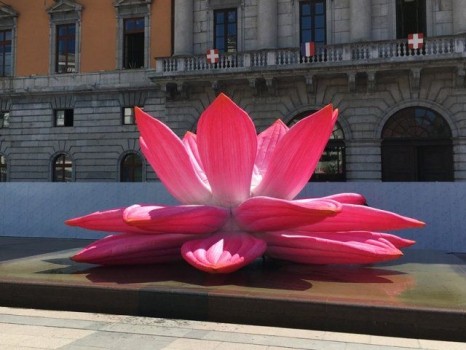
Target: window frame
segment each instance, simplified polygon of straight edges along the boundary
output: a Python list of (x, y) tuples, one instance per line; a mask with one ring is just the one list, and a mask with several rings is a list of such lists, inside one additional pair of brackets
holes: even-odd
[[(64, 153), (59, 153), (55, 155), (52, 159), (52, 179), (51, 177), (52, 182), (74, 182), (74, 173), (73, 160), (68, 154), (63, 152)], [(66, 177), (67, 168), (70, 173), (70, 177)], [(56, 165), (58, 161), (61, 161), (61, 164)], [(61, 173), (61, 174), (57, 173), (57, 168)], [(61, 175), (60, 180), (58, 175)]]
[(138, 67), (138, 69), (146, 69), (150, 68), (151, 62), (150, 48), (151, 42), (150, 38), (151, 36), (150, 30), (151, 20), (151, 4), (152, 0), (116, 0), (114, 3), (117, 19), (117, 40), (116, 44), (117, 50), (116, 61), (117, 69), (125, 69), (124, 49), (125, 31), (125, 20), (133, 18), (144, 18), (144, 62), (143, 67)]
[[(63, 108), (59, 109), (54, 109), (53, 113), (54, 117), (54, 121), (53, 123), (54, 127), (59, 127), (57, 128), (66, 127), (73, 127), (74, 125), (74, 109), (70, 108)], [(58, 124), (58, 114), (63, 111), (63, 125)]]
[[(238, 37), (239, 39), (238, 30), (238, 8), (226, 8), (224, 9), (215, 9), (213, 12), (213, 40), (214, 44), (213, 47), (223, 53), (233, 53), (238, 52)], [(218, 37), (217, 30), (220, 24), (223, 24), (223, 28), (224, 38), (222, 43), (223, 47), (218, 47), (217, 42)], [(228, 44), (228, 40), (231, 36), (235, 38), (234, 44), (235, 43), (234, 47), (231, 51)], [(235, 22), (228, 22), (229, 12), (234, 11), (235, 17)], [(229, 25), (234, 23), (235, 27), (235, 32), (234, 36), (229, 34)], [(223, 14), (224, 23), (217, 24), (217, 14)]]
[[(66, 0), (57, 0), (54, 4), (47, 9), (50, 20), (50, 29), (49, 71), (51, 75), (56, 74), (75, 74), (80, 72), (80, 64), (81, 54), (80, 50), (81, 34), (81, 13), (83, 8), (80, 4)], [(68, 25), (73, 23), (75, 26), (75, 43), (74, 47), (75, 57), (75, 72), (62, 72), (64, 73), (57, 72), (58, 61), (57, 52), (57, 36), (58, 32), (57, 27), (63, 25)]]
[[(55, 74), (62, 74), (75, 73), (77, 72), (76, 61), (76, 52), (77, 48), (76, 41), (76, 33), (77, 27), (76, 23), (72, 22), (70, 23), (66, 23), (56, 24), (55, 31), (55, 68)], [(64, 53), (65, 60), (64, 71), (60, 71), (60, 63), (62, 62), (60, 59), (60, 43), (64, 43), (65, 48)], [(74, 65), (72, 69), (68, 59), (70, 56), (70, 52), (68, 51), (70, 42), (74, 42), (72, 55), (74, 55)], [(69, 27), (74, 27), (74, 33), (70, 34), (60, 35), (60, 28), (67, 28), (67, 32)]]
[[(126, 106), (121, 108), (121, 119), (122, 125), (136, 125), (136, 122), (134, 109), (135, 107)], [(129, 110), (131, 112), (129, 116), (125, 113)], [(126, 122), (128, 117), (129, 120), (130, 118), (130, 122)]]
[(11, 111), (0, 111), (0, 129), (2, 129), (9, 128), (10, 112)]
[[(0, 77), (9, 77), (13, 76), (13, 65), (14, 67), (13, 58), (13, 30), (11, 29), (4, 29), (0, 28), (0, 48), (2, 48), (5, 50), (0, 50), (0, 55), (2, 59), (1, 61), (0, 68)], [(4, 48), (8, 45), (5, 43), (9, 43), (10, 48), (8, 53), (10, 54), (10, 61), (9, 70), (10, 71), (6, 72), (6, 61), (7, 53)], [(2, 38), (5, 37), (7, 32), (10, 33), (10, 39)]]
[[(328, 31), (327, 20), (327, 0), (307, 0), (305, 1), (299, 1), (299, 5), (298, 16), (299, 19), (298, 24), (299, 40), (299, 44), (309, 41), (315, 43), (316, 47), (320, 47), (326, 45), (328, 41), (328, 36), (327, 29)], [(323, 15), (323, 27), (317, 27), (313, 24), (311, 24), (311, 28), (308, 29), (310, 37), (308, 41), (304, 36), (305, 29), (303, 27), (303, 7), (307, 5), (310, 6), (310, 15), (305, 17), (311, 17), (312, 19), (311, 23), (316, 23), (315, 17), (321, 14), (316, 14), (316, 6), (318, 3), (322, 3)], [(316, 29), (320, 29), (323, 31), (324, 39), (323, 41), (319, 40), (318, 42), (316, 39)]]
[[(123, 69), (138, 69), (145, 68), (145, 21), (144, 17), (131, 17), (129, 18), (124, 18), (123, 21)], [(133, 21), (137, 23), (140, 19), (143, 21), (142, 29), (128, 30), (127, 25), (128, 23)], [(135, 39), (136, 35), (141, 36), (143, 40), (142, 47), (137, 50), (131, 49), (130, 46), (135, 45)], [(142, 56), (130, 60), (130, 57), (136, 56), (135, 51)], [(136, 64), (132, 63), (136, 60)], [(143, 61), (140, 64), (139, 61)], [(132, 43), (132, 45), (129, 44)]]

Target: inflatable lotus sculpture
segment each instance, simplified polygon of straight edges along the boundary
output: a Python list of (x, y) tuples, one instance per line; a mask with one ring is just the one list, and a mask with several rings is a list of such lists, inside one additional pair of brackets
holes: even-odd
[(258, 135), (250, 116), (222, 93), (201, 115), (196, 134), (188, 132), (181, 141), (165, 124), (136, 108), (136, 119), (140, 134), (140, 147), (146, 158), (170, 193), (183, 204), (176, 206), (138, 204), (128, 207), (98, 212), (66, 221), (68, 225), (113, 233), (93, 243), (71, 258), (76, 261), (106, 265), (163, 263), (183, 258), (195, 268), (211, 273), (229, 273), (239, 269), (265, 254), (270, 257), (308, 264), (365, 264), (395, 259), (402, 255), (400, 249), (411, 245), (415, 242), (382, 231), (419, 227), (425, 225), (420, 221), (366, 206), (365, 198), (360, 194), (346, 193), (320, 198), (294, 199), (310, 179), (333, 129), (338, 113), (330, 104), (289, 128), (279, 120)]

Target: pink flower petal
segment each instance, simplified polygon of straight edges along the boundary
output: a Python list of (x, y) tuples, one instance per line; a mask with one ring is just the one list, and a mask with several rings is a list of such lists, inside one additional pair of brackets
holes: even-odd
[(376, 231), (395, 230), (420, 227), (425, 225), (423, 222), (391, 212), (365, 206), (350, 204), (342, 204), (342, 211), (333, 216), (324, 217), (321, 221), (300, 227), (300, 230), (309, 232), (324, 231)]
[(128, 224), (155, 233), (172, 233), (195, 234), (201, 234), (212, 233), (221, 228), (225, 223), (229, 217), (229, 212), (225, 209), (220, 207), (187, 205), (183, 206), (148, 206), (134, 205), (125, 210), (123, 216), (124, 221)]
[(365, 235), (360, 232), (354, 233), (348, 232), (340, 235), (332, 233), (317, 233), (314, 235), (306, 235), (278, 233), (269, 233), (262, 235), (267, 242), (267, 255), (275, 258), (287, 260), (300, 263), (311, 264), (367, 264), (396, 259), (404, 254), (388, 241), (371, 236), (369, 233)]
[(353, 204), (362, 205), (366, 205), (367, 203), (366, 199), (363, 195), (355, 193), (339, 193), (341, 194), (336, 194), (328, 196), (322, 197), (320, 198), (325, 199), (329, 199), (337, 201), (341, 203)]
[(68, 225), (80, 227), (86, 229), (106, 232), (123, 233), (148, 233), (147, 231), (139, 228), (128, 225), (123, 219), (123, 213), (126, 208), (118, 208), (104, 211), (98, 211), (84, 216), (71, 219), (64, 222)]
[(108, 236), (90, 244), (81, 251), (72, 257), (73, 261), (105, 265), (119, 265), (160, 263), (175, 261), (180, 259), (180, 248), (182, 244), (192, 238), (192, 235), (171, 234), (157, 235), (145, 235), (124, 234)]
[(141, 134), (140, 145), (142, 151), (153, 168), (170, 193), (176, 198), (183, 203), (192, 204), (202, 204), (208, 202), (211, 196), (210, 190), (200, 178), (194, 169), (189, 156), (181, 140), (164, 124), (144, 112), (136, 107), (136, 118), (138, 127)]
[(196, 134), (188, 131), (185, 135), (182, 141), (190, 159), (192, 164), (195, 171), (199, 177), (206, 185), (210, 187), (209, 183), (201, 162), (197, 145)]
[(267, 170), (262, 181), (253, 191), (254, 195), (266, 196), (287, 199), (292, 199), (298, 194), (307, 183), (311, 177), (332, 132), (334, 124), (336, 121), (336, 113), (330, 104), (319, 111), (308, 117), (303, 119), (290, 128), (288, 132), (284, 135), (277, 145), (274, 152), (271, 156)]
[(197, 141), (200, 157), (211, 186), (214, 203), (226, 207), (235, 206), (249, 197), (252, 173), (257, 149), (257, 138), (254, 125), (248, 115), (225, 95), (220, 94), (201, 115), (198, 125)]
[(257, 153), (255, 163), (260, 173), (263, 174), (265, 173), (270, 162), (272, 154), (273, 154), (276, 148), (278, 143), (288, 131), (289, 129), (281, 120), (277, 120), (268, 128), (258, 135), (257, 140), (258, 138)]
[(265, 242), (248, 234), (240, 232), (222, 232), (203, 239), (189, 241), (182, 245), (181, 251), (183, 258), (190, 264), (200, 270), (211, 273), (228, 273), (233, 272), (250, 263), (263, 254), (266, 248)]
[(271, 231), (288, 229), (298, 227), (323, 220), (326, 217), (336, 215), (341, 209), (342, 204), (333, 200), (323, 199), (313, 199), (289, 201), (285, 200), (267, 197), (253, 197), (243, 203), (233, 211), (235, 219), (239, 226), (248, 231)]
[(386, 233), (373, 232), (373, 234), (378, 236), (382, 239), (384, 239), (388, 241), (392, 244), (399, 249), (409, 247), (415, 244), (416, 242), (412, 240), (404, 238), (394, 235)]

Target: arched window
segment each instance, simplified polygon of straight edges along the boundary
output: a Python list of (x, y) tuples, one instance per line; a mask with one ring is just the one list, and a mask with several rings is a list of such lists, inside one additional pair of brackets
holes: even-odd
[(70, 157), (65, 154), (60, 154), (53, 159), (52, 177), (52, 182), (72, 182), (72, 171), (73, 173), (72, 165), (72, 161)]
[(6, 158), (5, 156), (0, 154), (0, 182), (6, 182), (7, 180), (7, 165)]
[(388, 120), (383, 129), (382, 134), (382, 181), (453, 181), (453, 151), (450, 128), (444, 118), (435, 111), (422, 107), (410, 107), (401, 110), (396, 113)]
[(127, 153), (122, 159), (120, 165), (120, 182), (142, 182), (142, 161), (140, 156), (136, 153)]
[[(339, 123), (337, 122), (334, 127), (333, 131), (328, 142), (316, 167), (316, 169), (312, 177), (312, 181), (317, 181), (321, 182), (330, 181), (346, 181), (345, 146), (344, 137), (344, 133)], [(288, 125), (291, 126), (300, 120), (316, 111), (306, 111), (295, 116)]]

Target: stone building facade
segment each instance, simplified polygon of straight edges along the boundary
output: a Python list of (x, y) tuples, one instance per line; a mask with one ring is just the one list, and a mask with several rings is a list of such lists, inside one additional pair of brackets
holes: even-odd
[[(91, 67), (88, 72), (78, 68), (72, 72), (55, 73), (53, 61), (45, 74), (0, 78), (0, 108), (4, 111), (3, 126), (0, 130), (0, 154), (3, 158), (3, 179), (7, 181), (112, 181), (153, 180), (156, 176), (140, 156), (135, 125), (125, 122), (125, 111), (134, 106), (140, 106), (169, 125), (180, 137), (188, 130), (195, 131), (198, 117), (219, 92), (224, 92), (249, 113), (259, 132), (279, 118), (289, 125), (329, 103), (340, 110), (339, 122), (314, 178), (326, 181), (466, 181), (466, 91), (465, 86), (466, 8), (461, 0), (312, 0), (174, 0), (169, 15), (173, 22), (171, 49), (152, 54), (165, 39), (155, 40), (150, 35), (154, 7), (165, 0), (112, 1), (108, 8), (117, 19), (111, 31), (114, 38), (114, 68), (94, 69), (87, 62), (83, 35), (80, 60), (75, 60), (76, 65)], [(144, 43), (139, 54), (142, 63), (138, 67), (125, 66), (125, 31), (118, 30), (128, 18), (145, 18)], [(83, 1), (62, 0), (53, 3), (78, 9), (83, 17), (73, 17), (50, 4), (48, 14), (52, 29), (58, 24), (52, 21), (55, 12), (59, 24), (80, 21), (84, 32), (86, 13), (93, 7)], [(18, 28), (18, 44), (21, 13), (14, 11), (14, 0), (9, 8), (2, 8), (0, 28)], [(423, 40), (421, 48), (409, 48), (408, 37), (411, 33)], [(56, 111), (65, 111), (59, 122), (67, 125), (67, 113), (73, 113), (71, 126), (58, 127)], [(212, 49), (219, 49), (219, 62), (209, 63), (206, 53)], [(300, 49), (305, 41), (313, 44), (315, 52), (307, 57)], [(56, 31), (50, 30), (47, 35), (56, 36)]]

